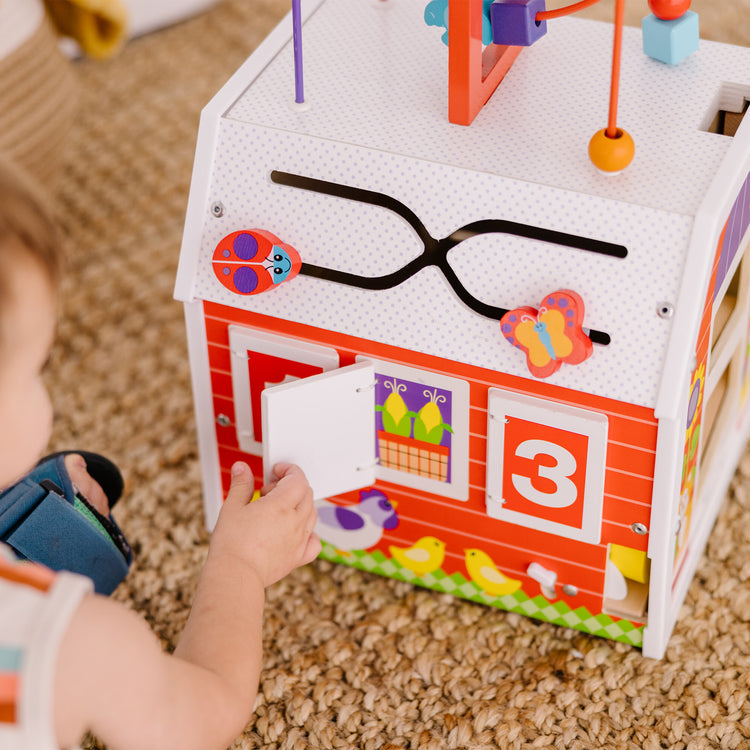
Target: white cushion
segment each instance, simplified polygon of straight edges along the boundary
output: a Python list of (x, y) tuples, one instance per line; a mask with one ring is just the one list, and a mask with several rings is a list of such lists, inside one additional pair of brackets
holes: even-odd
[(203, 11), (215, 4), (219, 0), (125, 0), (130, 12), (130, 30), (131, 36), (137, 36), (177, 22)]

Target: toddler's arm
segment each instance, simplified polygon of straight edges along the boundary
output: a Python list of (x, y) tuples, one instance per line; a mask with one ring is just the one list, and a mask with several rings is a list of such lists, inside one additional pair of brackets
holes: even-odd
[(253, 488), (252, 473), (244, 463), (233, 466), (232, 485), (216, 525), (189, 619), (174, 656), (163, 653), (157, 640), (140, 618), (111, 599), (88, 596), (77, 612), (63, 641), (57, 672), (55, 696), (56, 727), (62, 748), (75, 743), (88, 728), (115, 750), (167, 750), (171, 748), (204, 750), (226, 747), (240, 733), (251, 715), (261, 668), (261, 635), (264, 589), (300, 565), (310, 562), (320, 551), (320, 543), (313, 531), (316, 519), (311, 490), (300, 468), (290, 465), (275, 466), (276, 482), (262, 490), (262, 497), (250, 504)]

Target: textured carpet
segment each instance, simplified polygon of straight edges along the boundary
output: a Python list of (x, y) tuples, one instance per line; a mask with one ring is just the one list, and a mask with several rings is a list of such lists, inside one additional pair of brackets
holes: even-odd
[[(520, 748), (750, 748), (750, 452), (744, 459), (689, 593), (664, 661), (647, 660), (631, 648), (320, 561), (294, 573), (269, 591), (265, 629), (265, 664), (255, 714), (236, 748)], [(144, 616), (169, 649), (182, 629), (207, 546), (203, 522), (194, 424), (181, 306), (171, 299), (200, 109), (289, 8), (285, 0), (226, 0), (207, 14), (130, 43), (118, 58), (107, 63), (81, 62), (74, 66), (80, 87), (80, 110), (68, 146), (58, 192), (72, 252), (50, 382), (58, 415), (52, 447), (80, 447), (104, 452), (119, 462), (126, 477), (126, 496), (115, 514), (135, 546), (137, 563), (115, 596)], [(750, 45), (750, 3), (693, 3), (701, 14), (704, 37)], [(629, 21), (646, 14), (645, 2), (630, 2)], [(611, 6), (596, 8), (591, 14), (611, 18)]]

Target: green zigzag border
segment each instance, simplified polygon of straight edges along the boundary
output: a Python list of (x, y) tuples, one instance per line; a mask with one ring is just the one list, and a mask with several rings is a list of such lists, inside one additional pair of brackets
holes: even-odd
[(644, 625), (636, 625), (625, 619), (615, 619), (603, 613), (594, 615), (583, 606), (573, 610), (563, 601), (550, 602), (541, 595), (531, 598), (520, 589), (514, 593), (498, 597), (485, 594), (478, 585), (457, 572), (450, 576), (440, 569), (424, 576), (419, 576), (393, 559), (386, 557), (381, 551), (354, 550), (344, 556), (332, 546), (324, 542), (320, 557), (329, 561), (342, 564), (365, 571), (404, 581), (443, 593), (447, 593), (472, 601), (537, 619), (553, 624), (575, 629), (597, 636), (622, 642), (635, 647), (642, 647)]

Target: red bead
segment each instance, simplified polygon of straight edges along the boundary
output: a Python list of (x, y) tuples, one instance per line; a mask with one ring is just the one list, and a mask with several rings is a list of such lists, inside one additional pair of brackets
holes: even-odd
[(691, 0), (648, 0), (649, 8), (656, 17), (662, 20), (673, 20), (679, 18), (690, 8)]

